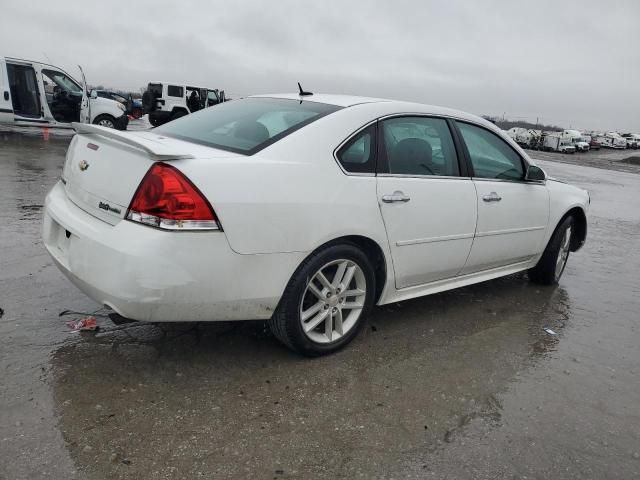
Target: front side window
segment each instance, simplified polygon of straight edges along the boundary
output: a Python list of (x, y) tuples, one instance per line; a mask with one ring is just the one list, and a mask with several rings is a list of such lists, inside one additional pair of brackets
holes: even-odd
[(233, 152), (251, 155), (283, 138), (310, 123), (341, 108), (337, 106), (315, 102), (273, 98), (246, 98), (222, 103), (213, 108), (208, 108), (168, 123), (156, 129), (157, 132), (168, 136)]
[(47, 80), (60, 89), (67, 92), (74, 93), (82, 94), (82, 88), (72, 79), (63, 73), (63, 72), (51, 70), (42, 70), (43, 76), (46, 82)]
[(522, 160), (515, 150), (495, 134), (483, 128), (463, 122), (456, 122), (459, 128), (467, 148), (474, 171), (474, 177), (517, 181), (524, 179), (524, 170)]
[(337, 155), (338, 160), (346, 171), (356, 173), (375, 173), (375, 152), (376, 148), (375, 133), (375, 124), (366, 128), (351, 139), (341, 148)]
[(382, 133), (385, 147), (384, 151), (386, 158), (388, 173), (395, 174), (416, 175), (459, 176), (459, 168), (457, 156), (452, 137), (447, 123), (444, 119), (427, 117), (398, 117), (382, 121)]
[(184, 91), (183, 87), (178, 86), (168, 85), (167, 88), (167, 94), (168, 96), (177, 97), (183, 97), (184, 95)]

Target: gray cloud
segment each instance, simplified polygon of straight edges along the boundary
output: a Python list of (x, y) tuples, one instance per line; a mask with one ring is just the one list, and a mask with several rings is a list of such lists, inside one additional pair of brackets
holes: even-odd
[(388, 97), (444, 105), (481, 114), (507, 115), (576, 127), (640, 131), (640, 49), (640, 4), (635, 0), (604, 3), (591, 0), (518, 2), (510, 1), (326, 0), (318, 3), (295, 0), (198, 2), (114, 1), (97, 4), (76, 0), (61, 2), (22, 2), (10, 0), (3, 5), (0, 54), (42, 60), (48, 59), (77, 76), (77, 63), (83, 66), (90, 83), (134, 90), (153, 80), (175, 80), (222, 88), (233, 96), (292, 90), (299, 79), (309, 90)]

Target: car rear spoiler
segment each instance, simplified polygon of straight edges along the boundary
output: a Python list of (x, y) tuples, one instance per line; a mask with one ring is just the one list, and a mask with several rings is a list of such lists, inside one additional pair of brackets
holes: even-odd
[(132, 135), (131, 132), (124, 132), (97, 125), (73, 122), (72, 126), (76, 132), (80, 134), (97, 135), (123, 143), (138, 149), (142, 150), (149, 155), (151, 159), (155, 161), (194, 158), (192, 155), (183, 153), (171, 147), (158, 142), (151, 139), (136, 135)]

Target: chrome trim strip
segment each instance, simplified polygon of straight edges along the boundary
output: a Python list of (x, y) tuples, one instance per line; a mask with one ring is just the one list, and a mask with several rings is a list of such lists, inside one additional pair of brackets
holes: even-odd
[(377, 175), (378, 177), (403, 178), (417, 178), (438, 179), (461, 180), (471, 180), (471, 177), (451, 176), (428, 175), (412, 174), (399, 174), (385, 173), (381, 173)]
[(522, 184), (531, 185), (544, 185), (547, 181), (533, 181), (519, 180), (499, 179), (491, 178), (475, 177), (471, 177), (472, 181), (495, 182), (502, 182)]
[(443, 236), (437, 237), (433, 237), (418, 239), (397, 241), (395, 245), (399, 246), (415, 245), (417, 244), (432, 243), (445, 241), (465, 239), (473, 238), (475, 234), (471, 233), (466, 234), (462, 234)]
[(547, 227), (543, 226), (536, 227), (530, 227), (511, 229), (500, 230), (483, 232), (478, 232), (474, 235), (477, 237), (481, 237), (501, 235), (508, 234), (528, 232), (533, 231), (543, 230)]

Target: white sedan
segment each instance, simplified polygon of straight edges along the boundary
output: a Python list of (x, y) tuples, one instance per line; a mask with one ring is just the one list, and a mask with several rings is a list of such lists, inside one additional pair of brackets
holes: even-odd
[(61, 179), (47, 196), (43, 230), (44, 244), (60, 269), (79, 288), (98, 303), (129, 319), (155, 322), (266, 319), (278, 340), (304, 355), (318, 355), (334, 351), (354, 339), (372, 306), (409, 299), (528, 270), (530, 279), (545, 284), (558, 283), (570, 253), (582, 247), (587, 233), (586, 213), (590, 200), (586, 191), (545, 177), (524, 151), (492, 123), (463, 112), (419, 104), (348, 96), (291, 94), (252, 97), (228, 102), (145, 132), (120, 132), (92, 125), (75, 125), (77, 133), (70, 145)]

